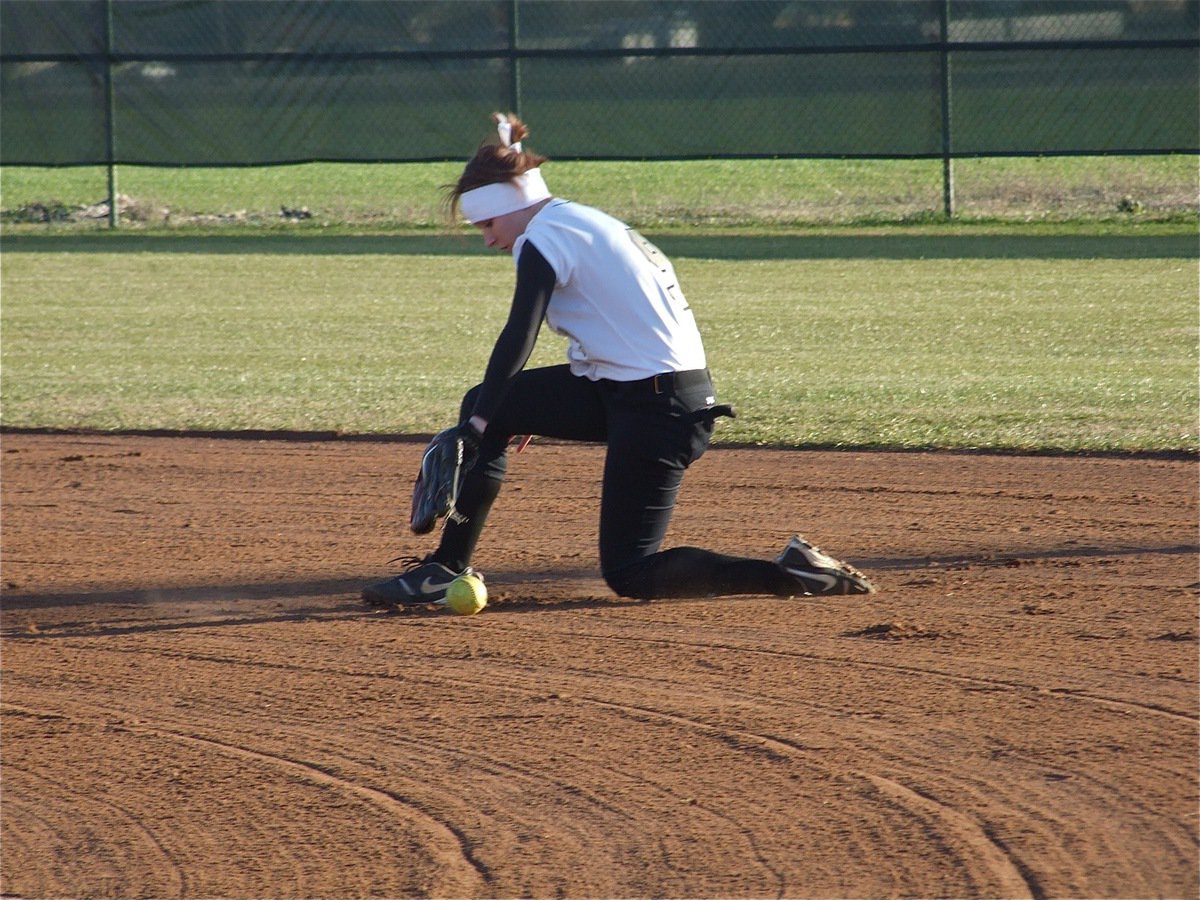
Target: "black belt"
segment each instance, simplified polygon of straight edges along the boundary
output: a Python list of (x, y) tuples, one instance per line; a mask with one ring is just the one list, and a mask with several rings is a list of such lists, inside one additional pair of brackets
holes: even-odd
[[(709, 370), (704, 369), (662, 373), (640, 380), (624, 382), (610, 382), (623, 394), (647, 393), (657, 395), (672, 395), (698, 388), (706, 388), (715, 395)], [(704, 407), (696, 412), (697, 418), (711, 420), (718, 417), (736, 418), (736, 412), (730, 405), (723, 404)]]
[(701, 387), (711, 387), (711, 377), (708, 369), (661, 373), (644, 379), (626, 382), (618, 382), (617, 385), (622, 391), (631, 393), (674, 394)]

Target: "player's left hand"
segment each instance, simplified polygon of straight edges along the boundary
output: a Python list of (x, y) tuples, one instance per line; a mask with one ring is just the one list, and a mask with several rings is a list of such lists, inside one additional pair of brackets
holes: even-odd
[(478, 458), (483, 434), (469, 421), (460, 424), (456, 430), (456, 436), (461, 443), (462, 450), (461, 459), (461, 474), (465, 474), (472, 469)]

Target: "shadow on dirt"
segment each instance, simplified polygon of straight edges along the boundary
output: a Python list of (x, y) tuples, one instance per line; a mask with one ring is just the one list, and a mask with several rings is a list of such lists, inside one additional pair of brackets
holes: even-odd
[(1200, 545), (1161, 545), (1157, 546), (1130, 546), (1116, 547), (1082, 546), (1000, 554), (992, 553), (891, 558), (858, 558), (851, 560), (855, 565), (866, 570), (908, 570), (934, 567), (949, 568), (978, 566), (1013, 567), (1048, 560), (1062, 560), (1149, 555), (1195, 555), (1200, 553)]
[(42, 594), (31, 592), (4, 591), (2, 605), (5, 612), (52, 609), (64, 607), (118, 605), (144, 606), (162, 604), (207, 604), (253, 600), (282, 600), (294, 598), (331, 596), (349, 594), (356, 596), (369, 579), (363, 578), (245, 584), (203, 585), (165, 588), (149, 587), (60, 594)]
[[(202, 585), (166, 588), (149, 587), (64, 594), (47, 594), (6, 590), (1, 605), (7, 612), (88, 605), (229, 602), (251, 600), (278, 600), (351, 594), (357, 597), (363, 586), (375, 576), (353, 578), (246, 584)], [(872, 570), (904, 570), (934, 567), (974, 566), (1016, 566), (1040, 560), (1117, 557), (1140, 555), (1200, 555), (1200, 544), (1176, 544), (1172, 545), (1110, 547), (1084, 546), (1000, 554), (991, 553), (879, 558), (856, 557), (850, 561), (859, 567)], [(488, 584), (499, 589), (527, 585), (532, 582), (599, 581), (598, 573), (590, 569), (500, 570), (488, 569)], [(596, 603), (608, 604), (607, 599)]]
[[(447, 615), (446, 609), (425, 605), (392, 610), (370, 609), (358, 597), (369, 577), (266, 583), (214, 585), (96, 591), (67, 594), (46, 594), (6, 591), (2, 600), (5, 613), (36, 613), (65, 608), (107, 608), (109, 623), (86, 620), (55, 623), (40, 629), (7, 622), (2, 634), (5, 639), (80, 636), (102, 636), (290, 621), (345, 619), (386, 616), (422, 618)], [(687, 598), (647, 601), (597, 594), (606, 590), (595, 571), (577, 570), (502, 570), (489, 572), (489, 583), (497, 599), (489, 608), (490, 613), (544, 612), (555, 609), (610, 609), (654, 603), (709, 600), (729, 602), (731, 597)], [(1002, 555), (991, 553), (852, 560), (866, 571), (912, 571), (974, 567), (1017, 567), (1045, 562), (1146, 555), (1198, 555), (1198, 544), (1112, 547), (1082, 546)], [(537, 584), (555, 585), (544, 597), (537, 594)], [(129, 613), (121, 622), (112, 622), (112, 611)], [(319, 604), (320, 598), (339, 598), (333, 605)], [(564, 587), (578, 593), (562, 597)], [(156, 613), (153, 621), (142, 618), (147, 613)], [(266, 603), (275, 604), (271, 612), (263, 609)]]

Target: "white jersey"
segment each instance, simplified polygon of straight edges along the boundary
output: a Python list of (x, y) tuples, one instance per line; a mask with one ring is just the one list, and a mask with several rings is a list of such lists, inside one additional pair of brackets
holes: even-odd
[(526, 241), (530, 240), (556, 273), (556, 285), (546, 312), (547, 326), (569, 339), (567, 354), (572, 373), (594, 380), (634, 381), (665, 372), (705, 369), (706, 360), (701, 337), (669, 260), (653, 245), (625, 224), (597, 209), (555, 198), (535, 215), (512, 248), (515, 263)]

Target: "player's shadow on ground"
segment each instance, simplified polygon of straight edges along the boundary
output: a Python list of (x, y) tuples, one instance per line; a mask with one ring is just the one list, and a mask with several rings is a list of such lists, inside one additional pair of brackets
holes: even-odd
[(1119, 557), (1143, 555), (1197, 555), (1200, 551), (1200, 545), (1192, 544), (1171, 545), (1105, 547), (1095, 545), (1058, 547), (1041, 550), (1015, 551), (1002, 553), (990, 552), (951, 555), (873, 558), (856, 558), (850, 561), (864, 570), (913, 570), (933, 567), (948, 568), (971, 566), (996, 567), (1016, 566), (1044, 560)]
[[(0, 631), (5, 640), (28, 638), (38, 640), (66, 637), (104, 637), (274, 623), (360, 618), (366, 609), (357, 596), (364, 579), (340, 579), (259, 584), (235, 584), (153, 588), (132, 588), (65, 594), (5, 591), (2, 602), (4, 617)], [(72, 610), (73, 618), (63, 621), (62, 609)], [(324, 598), (339, 596), (342, 601), (331, 605)]]
[(362, 577), (266, 583), (197, 585), (167, 587), (131, 587), (108, 590), (53, 594), (30, 591), (6, 590), (0, 603), (5, 612), (73, 607), (129, 604), (143, 606), (162, 604), (199, 604), (320, 597), (352, 593), (356, 595), (368, 580)]
[[(30, 613), (65, 608), (80, 608), (80, 618), (47, 626), (45, 630), (23, 631), (9, 619), (3, 630), (4, 639), (119, 635), (290, 621), (355, 619), (365, 616), (423, 617), (452, 615), (445, 609), (426, 605), (390, 611), (368, 608), (358, 594), (370, 577), (302, 581), (111, 590), (63, 594), (5, 591), (2, 603), (4, 613)], [(735, 598), (682, 598), (678, 601), (666, 600), (644, 601), (610, 595), (595, 570), (494, 570), (489, 581), (497, 600), (488, 610), (492, 613), (533, 613), (561, 609), (609, 609), (665, 602), (725, 601)], [(851, 562), (869, 572), (896, 572), (976, 566), (1005, 567), (1058, 559), (1103, 558), (1149, 555), (1200, 555), (1200, 544), (1110, 547), (1074, 546), (1033, 551), (855, 559)], [(85, 615), (87, 607), (110, 607), (121, 611), (124, 617), (102, 623)], [(537, 596), (538, 585), (553, 585), (556, 596), (542, 599)], [(144, 614), (159, 607), (163, 613), (160, 619), (146, 619)], [(578, 593), (561, 597), (565, 586)], [(333, 605), (322, 602), (322, 598), (334, 598)]]

